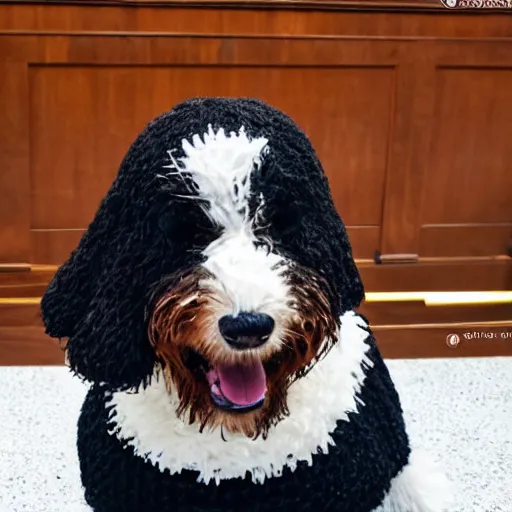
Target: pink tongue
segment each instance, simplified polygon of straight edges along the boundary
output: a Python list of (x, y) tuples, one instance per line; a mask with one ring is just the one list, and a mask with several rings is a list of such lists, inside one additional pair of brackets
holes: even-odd
[(249, 365), (243, 365), (239, 364), (228, 366), (221, 366), (217, 367), (217, 371), (220, 382), (220, 387), (223, 394), (226, 398), (234, 404), (243, 406), (253, 404), (264, 398), (266, 390), (266, 378), (264, 369), (261, 362), (255, 362)]

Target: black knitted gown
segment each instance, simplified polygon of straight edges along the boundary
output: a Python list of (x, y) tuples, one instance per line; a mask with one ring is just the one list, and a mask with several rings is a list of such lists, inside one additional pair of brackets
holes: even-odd
[[(73, 371), (91, 384), (78, 423), (78, 451), (85, 499), (95, 512), (259, 512), (296, 511), (371, 512), (388, 500), (386, 511), (407, 511), (390, 505), (389, 495), (411, 457), (399, 399), (366, 319), (354, 312), (365, 295), (344, 226), (334, 206), (326, 176), (308, 139), (288, 116), (256, 99), (198, 98), (184, 102), (149, 123), (129, 149), (112, 186), (79, 245), (56, 274), (43, 298), (42, 310), (47, 332), (52, 337), (67, 338), (67, 359)], [(296, 302), (310, 300), (305, 292), (310, 283), (320, 289), (331, 318), (322, 320), (337, 326), (336, 334), (322, 356), (290, 377), (285, 408), (264, 434), (254, 439), (219, 428), (201, 430), (198, 423), (176, 413), (180, 393), (161, 384), (165, 365), (147, 336), (155, 290), (165, 277), (206, 267), (222, 285), (214, 290), (254, 309), (261, 307), (275, 318), (272, 369), (283, 363), (286, 348), (279, 348), (279, 323), (292, 318)], [(210, 342), (213, 350), (226, 350), (222, 342)], [(411, 506), (410, 511), (438, 510)], [(275, 262), (285, 262), (286, 274)]]

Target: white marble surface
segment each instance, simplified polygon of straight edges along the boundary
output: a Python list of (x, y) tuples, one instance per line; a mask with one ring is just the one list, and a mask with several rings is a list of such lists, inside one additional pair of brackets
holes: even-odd
[[(428, 448), (445, 467), (449, 476), (457, 486), (456, 503), (451, 512), (512, 512), (512, 394), (512, 358), (387, 361), (402, 399), (412, 444)], [(0, 367), (0, 512), (85, 512), (90, 510), (83, 502), (75, 447), (76, 423), (80, 407), (85, 394), (85, 387), (64, 368), (18, 368)]]

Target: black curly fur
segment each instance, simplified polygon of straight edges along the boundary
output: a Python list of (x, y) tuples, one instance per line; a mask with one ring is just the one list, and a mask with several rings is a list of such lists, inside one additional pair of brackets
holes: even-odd
[[(312, 467), (300, 462), (294, 473), (285, 468), (282, 475), (257, 486), (247, 478), (222, 481), (220, 485), (196, 483), (197, 474), (188, 470), (173, 476), (134, 454), (133, 449), (109, 434), (108, 397), (112, 392), (149, 384), (156, 360), (147, 336), (147, 309), (152, 293), (164, 277), (202, 263), (201, 250), (220, 235), (206, 223), (200, 209), (176, 196), (187, 193), (186, 184), (179, 180), (165, 180), (160, 177), (169, 161), (167, 150), (176, 149), (175, 157), (180, 157), (181, 140), (206, 132), (209, 126), (235, 132), (243, 125), (249, 137), (267, 137), (271, 150), (250, 180), (255, 199), (263, 191), (265, 206), (266, 235), (273, 241), (273, 250), (323, 277), (329, 285), (325, 291), (336, 318), (346, 311), (357, 308), (365, 295), (344, 225), (334, 207), (328, 181), (308, 139), (287, 115), (255, 99), (206, 98), (188, 100), (149, 123), (131, 146), (110, 189), (78, 247), (54, 277), (42, 301), (42, 314), (49, 336), (68, 339), (68, 359), (73, 372), (94, 383), (83, 406), (78, 429), (78, 450), (86, 499), (96, 512), (238, 512), (312, 511), (331, 512), (368, 512), (380, 504), (392, 480), (408, 461), (409, 447), (398, 396), (368, 328), (369, 356), (373, 363), (359, 397), (365, 405), (347, 421), (339, 421), (328, 455), (314, 454)], [(249, 208), (257, 208), (254, 198)]]
[(408, 461), (409, 447), (398, 398), (386, 368), (370, 336), (372, 347), (367, 355), (375, 366), (365, 372), (367, 376), (359, 398), (366, 405), (360, 406), (358, 412), (349, 413), (349, 421), (339, 421), (332, 437), (337, 445), (329, 448), (329, 454), (313, 454), (313, 466), (301, 461), (293, 473), (288, 467), (283, 470), (282, 476), (269, 479), (262, 485), (252, 483), (250, 477), (221, 481), (220, 485), (197, 483), (198, 473), (186, 470), (171, 476), (168, 470), (162, 472), (150, 463), (134, 455), (133, 448), (118, 441), (116, 437), (107, 433), (109, 392), (102, 386), (94, 386), (87, 396), (79, 423), (79, 452), (82, 476), (86, 486), (86, 499), (96, 512), (277, 512), (369, 512), (379, 506), (393, 479)]

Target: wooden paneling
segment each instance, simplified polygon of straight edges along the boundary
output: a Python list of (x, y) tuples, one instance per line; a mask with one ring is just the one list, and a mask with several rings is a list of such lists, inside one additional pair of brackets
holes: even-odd
[[(54, 266), (35, 265), (27, 271), (23, 272), (14, 272), (16, 271), (0, 273), (0, 287), (9, 286), (21, 286), (44, 283), (44, 284), (48, 284), (58, 268)], [(0, 295), (4, 297), (9, 295)]]
[(357, 258), (364, 259), (373, 259), (376, 247), (379, 247), (380, 241), (380, 226), (348, 226), (347, 229), (353, 253)]
[[(480, 67), (476, 68), (439, 68), (436, 73), (436, 106), (432, 134), (431, 150), (426, 175), (422, 220), (423, 224), (459, 224), (455, 227), (425, 228), (423, 255), (434, 255), (438, 256), (504, 254), (511, 235), (512, 203), (512, 174), (510, 170), (512, 159), (512, 147), (509, 140), (512, 129), (512, 118), (508, 104), (512, 87), (512, 67), (493, 68)], [(459, 236), (463, 239), (457, 247), (455, 239)]]
[[(382, 353), (388, 358), (494, 356), (503, 355), (512, 355), (512, 304), (494, 304), (474, 306), (457, 306), (427, 307), (422, 301), (412, 302), (364, 303), (360, 310), (370, 321)], [(39, 305), (30, 301), (14, 304), (0, 303), (0, 365), (64, 365), (64, 355), (60, 348), (59, 342), (45, 335), (40, 316)], [(451, 334), (458, 334), (461, 342), (455, 347), (449, 345), (446, 338)]]
[[(206, 2), (136, 6), (82, 2), (71, 5), (25, 5), (0, 3), (0, 97), (8, 107), (0, 120), (0, 265), (22, 268), (24, 264), (59, 264), (67, 257), (94, 214), (133, 138), (151, 118), (187, 97), (198, 95), (257, 96), (288, 112), (307, 131), (327, 171), (337, 207), (347, 225), (356, 257), (368, 261), (378, 250), (384, 265), (360, 264), (367, 290), (452, 290), (505, 289), (512, 286), (512, 259), (506, 258), (512, 227), (512, 154), (507, 143), (511, 131), (512, 17), (496, 13), (447, 11), (437, 2), (381, 2), (363, 1), (303, 2), (299, 5), (258, 2)], [(40, 291), (42, 282), (29, 282), (10, 289), (14, 297)], [(415, 263), (399, 264), (401, 258)]]
[(25, 328), (30, 327), (43, 327), (39, 304), (34, 304), (27, 301), (27, 303), (15, 303), (13, 300), (13, 303), (0, 304), (0, 328), (13, 327)]
[(16, 264), (29, 262), (29, 227), (30, 223), (29, 184), (29, 151), (27, 133), (29, 118), (27, 106), (27, 64), (7, 61), (7, 54), (1, 54), (0, 67), (0, 104), (2, 112), (0, 122), (0, 263), (12, 263)]
[[(436, 258), (420, 260), (418, 263), (379, 265), (367, 260), (356, 261), (364, 283), (366, 292), (466, 291), (512, 290), (512, 266), (508, 257), (501, 257), (492, 259), (486, 258), (476, 259), (462, 258), (450, 260), (444, 260)], [(56, 267), (36, 266), (36, 270), (25, 272), (0, 273), (0, 298), (19, 297), (40, 297), (55, 273)]]
[(406, 255), (405, 260), (417, 257), (419, 238), (418, 226), (420, 217), (421, 192), (423, 185), (424, 174), (420, 164), (428, 155), (428, 130), (431, 122), (434, 93), (433, 86), (433, 52), (431, 43), (425, 41), (423, 44), (413, 43), (407, 47), (398, 67), (395, 96), (393, 127), (389, 134), (388, 174), (385, 187), (385, 206), (383, 212), (380, 253), (386, 258), (392, 255)]
[(65, 261), (76, 247), (84, 231), (83, 229), (33, 229), (31, 232), (31, 261), (43, 264), (51, 264), (58, 265)]
[[(427, 306), (423, 301), (386, 302), (364, 302), (359, 311), (368, 318), (371, 324), (376, 326), (393, 325), (408, 328), (412, 325), (463, 324), (489, 322), (500, 322), (504, 324), (512, 321), (512, 304), (482, 304), (438, 306)], [(510, 343), (512, 344), (512, 337)]]
[[(99, 202), (113, 180), (120, 162), (131, 142), (148, 120), (191, 96), (241, 96), (260, 97), (291, 115), (308, 134), (316, 148), (332, 184), (334, 199), (347, 225), (378, 225), (381, 217), (386, 156), (386, 139), (381, 136), (389, 131), (393, 76), (392, 69), (339, 66), (323, 68), (307, 64), (308, 56), (303, 56), (304, 67), (170, 67), (32, 67), (30, 75), (31, 93), (31, 152), (32, 227), (37, 230), (85, 228), (92, 218)], [(37, 263), (57, 263), (49, 254), (36, 252)], [(68, 232), (53, 232), (52, 237), (58, 244), (67, 245), (58, 239), (71, 236)], [(376, 247), (361, 254), (355, 251), (356, 257), (369, 257)]]
[(42, 327), (28, 327), (21, 329), (18, 327), (0, 327), (0, 366), (5, 365), (12, 366), (35, 365), (64, 365), (64, 354), (57, 341), (45, 335)]
[(436, 73), (437, 82), (435, 87), (436, 103), (425, 187), (424, 206), (421, 220), (426, 224), (438, 224), (443, 222), (468, 223), (479, 221), (494, 223), (510, 221), (512, 209), (512, 174), (509, 167), (512, 157), (510, 138), (512, 131), (512, 117), (508, 109), (512, 87), (512, 67), (508, 69), (439, 69)]
[[(75, 0), (19, 0), (15, 2), (8, 0), (0, 0), (0, 3), (12, 3), (37, 5), (46, 3), (72, 5), (114, 6), (123, 3), (127, 6), (134, 6), (138, 7), (153, 6), (163, 7), (184, 5), (196, 7), (214, 6), (231, 7), (256, 7), (260, 6), (267, 7), (271, 5), (283, 7), (287, 6), (286, 0), (273, 0), (271, 4), (268, 0), (254, 0), (250, 3), (233, 0), (120, 0)], [(412, 10), (439, 11), (443, 9), (438, 0), (337, 0), (333, 1), (313, 0), (297, 0), (295, 6), (306, 6), (316, 9), (325, 6), (336, 7), (340, 9), (375, 10), (397, 10), (401, 12)]]
[[(405, 352), (408, 358), (423, 358), (427, 352), (429, 357), (478, 357), (501, 356), (512, 356), (512, 322), (507, 325), (469, 324), (456, 326), (448, 324), (431, 326), (427, 325), (412, 325), (408, 327), (398, 326), (388, 326), (376, 327), (374, 331), (381, 351), (386, 358), (403, 358)], [(447, 337), (454, 334), (461, 339), (456, 346), (450, 346), (447, 341)], [(476, 333), (477, 337), (473, 337)]]
[(469, 291), (512, 290), (512, 265), (509, 257), (501, 257), (499, 258), (459, 258), (448, 259), (432, 258), (430, 261), (426, 258), (415, 263), (380, 265), (361, 263), (359, 268), (366, 291)]
[[(442, 326), (432, 327), (423, 325), (417, 326), (387, 326), (383, 328), (375, 326), (374, 331), (382, 356), (389, 359), (402, 358), (474, 357), (512, 356), (512, 326), (499, 326), (482, 324), (475, 328), (471, 323), (464, 326), (454, 326), (447, 324)], [(32, 327), (24, 328), (0, 328), (0, 366), (27, 365), (64, 365), (64, 354), (57, 341), (50, 338), (44, 334), (43, 328)], [(461, 338), (460, 344), (454, 348), (449, 347), (446, 340), (449, 334), (458, 334)], [(464, 334), (469, 334), (477, 331), (491, 338), (484, 337), (475, 339), (463, 339)]]
[(427, 257), (458, 257), (470, 255), (476, 257), (492, 256), (507, 253), (508, 245), (512, 239), (512, 223), (505, 223), (501, 224), (477, 224), (455, 225), (450, 224), (442, 225), (426, 225), (421, 228), (420, 237), (420, 255)]
[[(295, 106), (288, 111), (310, 136), (330, 181), (334, 201), (346, 225), (379, 225), (381, 221), (386, 167), (387, 139), (383, 134), (389, 134), (392, 110), (394, 72), (392, 68), (359, 68), (347, 68), (342, 72), (332, 72), (326, 73), (313, 69), (308, 78), (310, 82), (301, 94), (294, 88)], [(356, 257), (364, 256), (355, 252)], [(306, 111), (304, 104), (309, 105)], [(276, 91), (277, 81), (274, 85)]]
[(512, 36), (512, 26), (509, 16), (482, 9), (476, 12), (458, 12), (450, 11), (439, 6), (435, 14), (425, 14), (413, 8), (401, 13), (389, 12), (387, 0), (375, 0), (380, 6), (380, 12), (369, 12), (358, 9), (343, 9), (343, 2), (331, 2), (331, 9), (316, 7), (312, 1), (309, 9), (299, 9), (290, 2), (276, 10), (276, 1), (273, 8), (254, 8), (254, 2), (238, 2), (238, 9), (226, 7), (222, 8), (205, 7), (201, 8), (185, 7), (161, 8), (148, 7), (139, 9), (122, 6), (96, 7), (92, 5), (40, 5), (36, 6), (16, 5), (0, 5), (0, 30), (40, 32), (44, 31), (63, 32), (136, 32), (142, 34), (167, 34), (174, 33), (275, 35), (279, 37), (310, 35), (346, 35), (387, 37), (470, 38), (504, 38)]
[(34, 283), (36, 284), (31, 284), (15, 286), (4, 286), (0, 285), (0, 297), (16, 298), (37, 297), (41, 297), (44, 293), (49, 283)]

